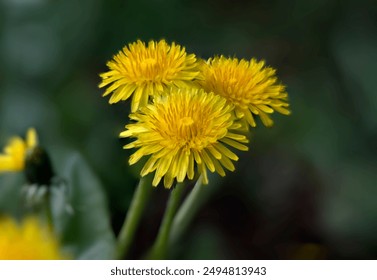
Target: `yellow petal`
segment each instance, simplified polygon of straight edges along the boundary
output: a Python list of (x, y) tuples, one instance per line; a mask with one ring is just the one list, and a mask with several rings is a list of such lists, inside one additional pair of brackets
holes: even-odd
[(38, 137), (35, 129), (33, 128), (29, 128), (27, 132), (26, 139), (26, 144), (27, 148), (32, 148), (37, 146), (38, 144)]

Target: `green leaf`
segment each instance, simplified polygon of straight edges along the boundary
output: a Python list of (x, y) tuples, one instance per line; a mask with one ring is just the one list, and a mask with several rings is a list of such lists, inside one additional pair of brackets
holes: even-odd
[(22, 209), (21, 198), (21, 193), (22, 187), (25, 183), (22, 173), (15, 173), (5, 173), (0, 175), (0, 214), (16, 216), (19, 215)]
[(114, 257), (115, 242), (115, 238), (110, 224), (107, 203), (102, 186), (99, 180), (89, 167), (82, 157), (77, 153), (73, 153), (63, 159), (59, 164), (62, 168), (56, 170), (60, 170), (64, 182), (57, 186), (52, 188), (52, 204), (56, 230), (61, 234), (63, 247), (76, 259), (110, 259)]

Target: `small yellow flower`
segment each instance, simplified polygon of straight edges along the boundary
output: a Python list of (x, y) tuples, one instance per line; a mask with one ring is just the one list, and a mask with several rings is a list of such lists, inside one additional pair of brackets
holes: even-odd
[(164, 39), (158, 42), (154, 41), (150, 41), (147, 46), (144, 42), (139, 40), (125, 47), (106, 64), (111, 71), (100, 74), (103, 80), (99, 86), (100, 88), (108, 86), (103, 96), (113, 93), (109, 101), (110, 104), (119, 102), (121, 100), (126, 100), (133, 94), (131, 109), (133, 113), (139, 108), (145, 106), (148, 102), (149, 96), (162, 92), (169, 86), (185, 87), (191, 85), (193, 80), (199, 76), (200, 72), (198, 68), (196, 56), (193, 54), (187, 54), (184, 47), (173, 43), (169, 46)]
[(20, 171), (24, 169), (25, 165), (25, 160), (26, 152), (30, 149), (32, 149), (38, 145), (38, 140), (36, 131), (31, 127), (27, 132), (26, 141), (19, 137), (12, 137), (7, 145), (4, 149), (4, 153), (0, 155), (0, 172)]
[(140, 160), (143, 156), (150, 156), (141, 171), (141, 177), (155, 171), (153, 186), (157, 186), (163, 176), (165, 188), (170, 188), (175, 178), (179, 182), (183, 182), (186, 176), (192, 180), (194, 176), (195, 162), (198, 172), (203, 175), (203, 183), (208, 184), (207, 169), (225, 176), (224, 167), (233, 172), (235, 168), (231, 160), (237, 161), (238, 157), (226, 145), (245, 151), (249, 148), (241, 143), (248, 143), (246, 136), (235, 133), (231, 130), (240, 128), (240, 123), (235, 123), (232, 113), (233, 106), (226, 103), (225, 99), (212, 93), (207, 93), (202, 90), (191, 88), (185, 88), (181, 89), (171, 88), (167, 94), (155, 97), (153, 103), (146, 106), (136, 113), (131, 114), (130, 118), (137, 122), (126, 126), (126, 130), (121, 133), (119, 137), (129, 137), (137, 139), (133, 142), (123, 147), (126, 149), (139, 148), (128, 160), (131, 165)]
[(59, 245), (56, 239), (47, 228), (43, 227), (36, 218), (29, 217), (20, 224), (10, 218), (0, 218), (0, 260), (38, 260), (61, 259), (65, 258), (59, 253)]
[(243, 59), (239, 60), (236, 58), (226, 58), (222, 56), (218, 57), (212, 58), (201, 64), (203, 79), (199, 82), (205, 91), (214, 93), (222, 96), (227, 99), (229, 103), (235, 105), (235, 113), (237, 117), (245, 121), (253, 127), (257, 126), (253, 116), (258, 115), (261, 119), (263, 124), (268, 127), (272, 126), (273, 122), (269, 115), (276, 111), (282, 114), (286, 115), (290, 114), (285, 87), (278, 82), (275, 74), (276, 70), (270, 67), (265, 67), (265, 62), (252, 59), (249, 61)]

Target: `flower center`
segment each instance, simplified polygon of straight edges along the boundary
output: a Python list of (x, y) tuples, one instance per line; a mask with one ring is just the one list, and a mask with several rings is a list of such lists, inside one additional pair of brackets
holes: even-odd
[(146, 72), (151, 71), (153, 71), (157, 63), (157, 60), (153, 58), (148, 58), (144, 60), (140, 63), (140, 65), (141, 69)]
[(180, 119), (180, 122), (182, 126), (189, 126), (193, 124), (194, 122), (194, 120), (190, 117), (184, 117)]
[(150, 123), (153, 127), (154, 132), (159, 134), (161, 140), (159, 144), (169, 149), (184, 148), (185, 150), (194, 149), (198, 151), (204, 149), (210, 144), (215, 142), (224, 137), (228, 128), (231, 124), (230, 118), (229, 105), (225, 107), (225, 100), (219, 97), (215, 97), (213, 93), (208, 95), (202, 91), (192, 90), (187, 92), (178, 90), (173, 88), (171, 94), (165, 97), (156, 99), (156, 111), (149, 113), (156, 116), (152, 118)]

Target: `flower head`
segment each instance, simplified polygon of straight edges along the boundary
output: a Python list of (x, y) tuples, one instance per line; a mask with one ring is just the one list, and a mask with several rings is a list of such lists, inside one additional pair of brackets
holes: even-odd
[(48, 229), (42, 226), (36, 218), (27, 218), (20, 224), (10, 218), (0, 218), (0, 259), (5, 260), (32, 260), (63, 259), (63, 256), (60, 254), (58, 242)]
[(243, 151), (249, 148), (241, 143), (248, 143), (246, 136), (232, 132), (233, 129), (237, 129), (240, 125), (234, 122), (232, 112), (233, 106), (226, 103), (225, 99), (212, 93), (207, 93), (202, 90), (191, 88), (178, 89), (173, 87), (168, 94), (155, 97), (153, 103), (146, 106), (136, 113), (131, 114), (130, 118), (137, 122), (126, 126), (126, 130), (121, 133), (120, 137), (129, 137), (137, 139), (133, 142), (123, 147), (127, 149), (134, 148), (138, 149), (129, 159), (129, 164), (134, 164), (144, 156), (150, 156), (141, 171), (141, 177), (155, 171), (153, 186), (157, 186), (163, 176), (165, 188), (170, 188), (175, 178), (180, 183), (187, 177), (193, 179), (196, 165), (199, 173), (203, 175), (203, 183), (208, 184), (207, 169), (225, 176), (224, 167), (232, 172), (235, 168), (231, 160), (237, 161), (238, 157), (226, 145)]
[(158, 42), (154, 41), (150, 41), (147, 46), (144, 42), (139, 40), (126, 46), (116, 55), (107, 64), (110, 70), (100, 75), (103, 79), (99, 86), (100, 88), (108, 86), (103, 96), (113, 93), (108, 103), (114, 103), (127, 99), (133, 94), (131, 107), (131, 111), (134, 112), (139, 108), (145, 106), (148, 102), (149, 96), (163, 91), (170, 86), (185, 87), (191, 84), (194, 79), (198, 77), (200, 72), (197, 65), (197, 60), (194, 54), (187, 54), (184, 47), (173, 43), (169, 46), (164, 39)]
[(19, 171), (23, 170), (25, 167), (25, 158), (28, 150), (32, 149), (38, 145), (38, 140), (36, 131), (31, 127), (27, 132), (26, 141), (19, 137), (15, 137), (11, 138), (8, 144), (4, 149), (4, 153), (0, 155), (0, 172)]
[(268, 127), (273, 125), (273, 120), (268, 116), (275, 111), (285, 115), (289, 115), (287, 98), (288, 96), (283, 85), (279, 84), (275, 75), (275, 69), (269, 67), (265, 67), (264, 61), (259, 61), (252, 59), (249, 61), (243, 59), (239, 60), (236, 58), (226, 58), (221, 56), (210, 59), (201, 65), (203, 78), (199, 83), (205, 91), (211, 91), (226, 98), (230, 104), (235, 105), (235, 113), (237, 117), (246, 121), (252, 126), (256, 126), (254, 116), (257, 115), (261, 118), (263, 124)]

